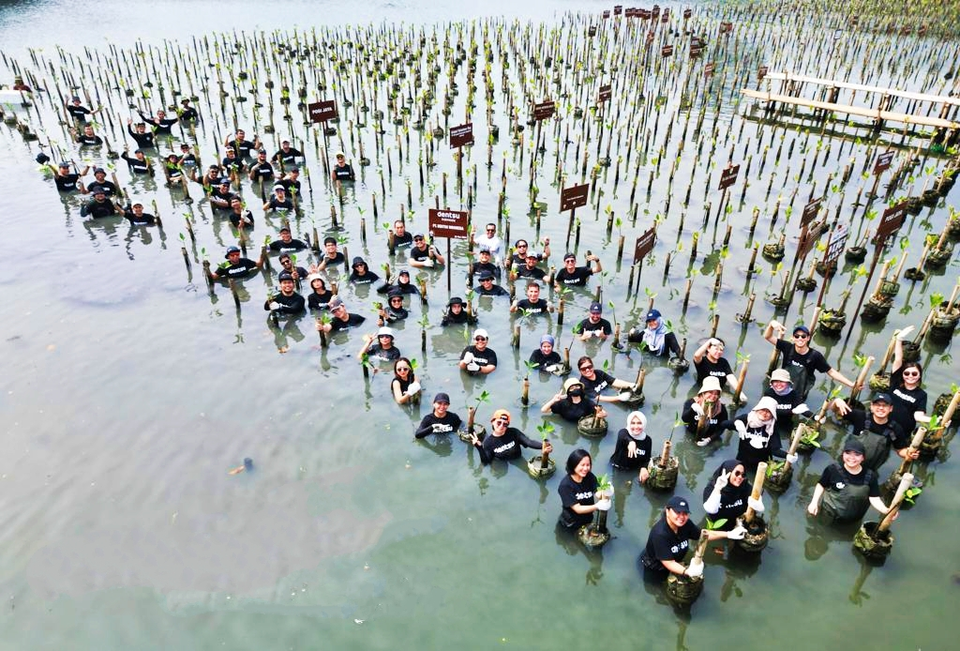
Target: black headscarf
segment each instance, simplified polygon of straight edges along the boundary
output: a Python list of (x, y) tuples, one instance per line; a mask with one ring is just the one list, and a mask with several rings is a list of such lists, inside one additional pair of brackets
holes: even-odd
[[(702, 496), (704, 503), (708, 500), (714, 488), (717, 479), (722, 472), (732, 473), (735, 467), (739, 465), (744, 466), (744, 472), (746, 472), (746, 466), (741, 461), (734, 459), (725, 461), (719, 466), (705, 485)], [(735, 486), (730, 481), (722, 490), (723, 502), (729, 502), (734, 501), (738, 497), (748, 497), (752, 491), (752, 485), (745, 474), (743, 481), (739, 487)]]

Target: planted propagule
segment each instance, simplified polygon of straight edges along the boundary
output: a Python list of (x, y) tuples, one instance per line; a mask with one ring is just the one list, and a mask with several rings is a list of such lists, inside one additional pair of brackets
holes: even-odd
[(908, 490), (915, 480), (912, 474), (906, 472), (901, 479), (895, 495), (892, 501), (888, 512), (879, 524), (875, 522), (865, 522), (860, 528), (854, 538), (853, 547), (870, 560), (883, 560), (890, 554), (895, 538), (889, 530), (892, 523)]
[[(742, 519), (742, 524), (747, 530), (743, 539), (736, 541), (736, 546), (747, 552), (756, 553), (761, 551), (767, 546), (769, 539), (767, 524), (760, 514), (757, 513), (749, 506)], [(767, 462), (760, 462), (757, 467), (751, 497), (756, 500), (761, 499), (768, 466)]]
[(676, 457), (671, 457), (671, 443), (668, 439), (664, 443), (661, 455), (652, 459), (648, 464), (649, 476), (645, 485), (656, 490), (671, 490), (676, 486), (678, 475), (679, 463)]
[[(689, 607), (700, 595), (703, 589), (704, 579), (702, 575), (695, 578), (684, 575), (679, 575), (672, 573), (667, 577), (666, 593), (669, 600), (675, 605), (681, 607)], [(708, 530), (702, 529), (695, 552), (693, 557), (702, 562), (708, 541)]]

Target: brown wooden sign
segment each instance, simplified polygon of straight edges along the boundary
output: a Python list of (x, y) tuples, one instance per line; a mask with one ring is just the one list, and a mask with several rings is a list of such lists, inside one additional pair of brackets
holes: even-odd
[(634, 265), (642, 262), (643, 258), (650, 253), (654, 247), (656, 238), (656, 227), (650, 229), (637, 238), (634, 251)]
[(670, 12), (669, 8), (665, 8), (661, 16), (661, 23), (668, 23), (669, 21), (670, 16)]
[(338, 118), (338, 111), (334, 100), (326, 100), (308, 104), (308, 112), (311, 122), (318, 123), (323, 123), (332, 119)]
[(874, 241), (878, 246), (882, 245), (888, 237), (899, 230), (902, 226), (905, 220), (907, 204), (905, 200), (888, 208), (884, 211), (880, 222), (877, 229)]
[(721, 190), (725, 190), (731, 186), (736, 182), (740, 167), (739, 165), (729, 165), (722, 170), (720, 179), (719, 188)]
[(560, 211), (563, 212), (587, 205), (587, 199), (589, 191), (589, 184), (581, 184), (583, 185), (573, 186), (568, 188), (564, 188), (561, 192), (560, 203)]
[(707, 77), (713, 76), (715, 69), (715, 64), (712, 62), (706, 64), (704, 68), (704, 76)]
[(622, 14), (623, 9), (622, 5), (615, 5), (613, 10), (614, 16), (618, 16)]
[(802, 214), (800, 223), (801, 227), (805, 226), (815, 219), (819, 211), (822, 201), (822, 197), (811, 201), (805, 206)]
[(592, 25), (588, 27), (588, 36), (591, 37), (595, 37), (597, 33), (597, 27)]
[(639, 17), (643, 20), (649, 20), (652, 14), (650, 10), (643, 9), (639, 9), (637, 13), (638, 17)]
[(606, 102), (610, 100), (612, 96), (612, 84), (606, 84), (599, 87), (598, 102), (601, 103)]
[(873, 170), (873, 175), (878, 175), (887, 170), (891, 165), (894, 155), (894, 151), (890, 150), (883, 153), (878, 156)]
[(768, 72), (768, 66), (760, 66), (758, 70), (758, 82), (762, 81), (766, 76)]
[(467, 123), (462, 125), (451, 127), (449, 131), (450, 148), (459, 148), (468, 145), (473, 144), (474, 140), (472, 123)]
[(661, 56), (666, 58), (667, 57), (671, 57), (673, 53), (673, 45), (664, 45), (661, 50)]
[(605, 19), (610, 18), (611, 13), (610, 10), (604, 10), (602, 14), (602, 17)]
[(814, 224), (808, 228), (805, 224), (802, 230), (798, 245), (797, 258), (803, 258), (809, 253), (822, 234), (826, 231), (827, 227), (826, 220)]
[(540, 121), (552, 117), (555, 112), (555, 102), (551, 100), (534, 104), (534, 120)]
[(459, 239), (466, 239), (468, 236), (468, 222), (469, 212), (463, 211), (429, 209), (428, 225), (429, 231), (436, 237)]
[(685, 19), (689, 19), (692, 15), (692, 9), (688, 8), (683, 10), (683, 18)]
[(697, 58), (701, 55), (702, 51), (702, 46), (698, 44), (691, 43), (689, 53), (691, 59)]

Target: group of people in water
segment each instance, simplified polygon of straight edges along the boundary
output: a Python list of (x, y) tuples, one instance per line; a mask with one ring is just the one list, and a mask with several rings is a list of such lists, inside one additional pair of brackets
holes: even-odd
[[(185, 143), (161, 163), (173, 191), (190, 180), (201, 184), (215, 216), (229, 221), (238, 234), (238, 245), (226, 248), (223, 262), (210, 268), (208, 278), (212, 283), (241, 281), (266, 269), (271, 255), (278, 256), (277, 286), (266, 295), (263, 306), (277, 329), (281, 319), (292, 325), (309, 312), (317, 315), (316, 328), (324, 336), (366, 325), (367, 316), (377, 319), (377, 330), (364, 335), (356, 356), (364, 363), (393, 366), (389, 392), (399, 406), (419, 402), (422, 391), (414, 363), (398, 349), (395, 325), (409, 317), (409, 301), (422, 293), (405, 267), (391, 277), (381, 278), (360, 255), (348, 261), (334, 235), (312, 245), (318, 249), (317, 261), (301, 267), (296, 254), (310, 254), (311, 243), (294, 237), (286, 217), (300, 210), (300, 169), (304, 155), (286, 140), (269, 160), (260, 140), (239, 130), (224, 142), (223, 157), (200, 174), (199, 152)], [(851, 389), (860, 389), (810, 346), (811, 332), (802, 324), (789, 329), (773, 319), (762, 334), (779, 351), (781, 363), (760, 390), (761, 396), (746, 413), (732, 418), (722, 396), (733, 391), (737, 404), (749, 402), (724, 354), (723, 339), (706, 337), (693, 352), (696, 393), (682, 405), (681, 419), (698, 447), (720, 447), (722, 434), (735, 431), (737, 450), (718, 466), (702, 493), (702, 510), (712, 522), (726, 522), (709, 530), (709, 539), (744, 537), (738, 518), (749, 508), (763, 513), (763, 500), (752, 498), (750, 478), (760, 463), (781, 459), (795, 464), (798, 457), (783, 446), (798, 420), (815, 416), (806, 402), (818, 372)], [(841, 521), (859, 521), (870, 507), (886, 514), (888, 507), (879, 496), (878, 471), (891, 454), (916, 458), (908, 439), (916, 424), (926, 420), (927, 401), (920, 364), (904, 361), (902, 343), (910, 329), (898, 333), (890, 389), (873, 395), (864, 409), (835, 398), (829, 408), (853, 429), (838, 460), (824, 468), (807, 509), (810, 515)], [(555, 337), (547, 332), (529, 356), (528, 364), (539, 372), (567, 377), (557, 393), (542, 403), (541, 412), (575, 424), (586, 418), (613, 418), (603, 406), (616, 404), (628, 410), (623, 426), (615, 435), (609, 462), (613, 468), (634, 473), (641, 486), (649, 480), (653, 445), (644, 413), (636, 409), (640, 388), (597, 367), (590, 355), (580, 356), (574, 368), (559, 354)], [(550, 240), (545, 238), (538, 253), (521, 237), (509, 249), (492, 222), (471, 233), (469, 276), (473, 294), (482, 302), (509, 296), (511, 314), (532, 320), (548, 315), (557, 308), (543, 293), (583, 287), (603, 269), (599, 257), (589, 253), (580, 265), (574, 252), (564, 254), (559, 272), (549, 266)], [(645, 578), (660, 582), (670, 574), (697, 576), (704, 570), (701, 563), (682, 564), (692, 541), (700, 537), (700, 528), (691, 521), (691, 500), (676, 494), (667, 503), (638, 560)], [(122, 189), (98, 165), (88, 186), (81, 180), (90, 171), (65, 162), (51, 168), (58, 191), (91, 194), (80, 213), (94, 220), (121, 216), (137, 226), (150, 226), (158, 221), (137, 200), (118, 205)], [(558, 490), (561, 506), (558, 527), (573, 531), (592, 522), (595, 512), (610, 509), (610, 494), (599, 488), (592, 455), (580, 447), (569, 453)], [(484, 464), (518, 459), (526, 447), (548, 455), (554, 450), (550, 440), (531, 438), (515, 426), (511, 412), (497, 408), (490, 418), (490, 433), (470, 431), (465, 436)], [(469, 300), (454, 295), (447, 303), (440, 326), (471, 329), (472, 335), (456, 361), (461, 373), (479, 378), (496, 372), (500, 361)], [(131, 176), (154, 173), (148, 153), (170, 137), (173, 125), (200, 119), (186, 99), (174, 118), (161, 111), (128, 124), (129, 135), (137, 145), (133, 157), (124, 152)], [(262, 195), (264, 216), (279, 214), (284, 224), (256, 261), (245, 256), (245, 236), (256, 222), (238, 190), (243, 175), (253, 185), (273, 184), (269, 199)], [(389, 230), (390, 245), (412, 268), (428, 273), (449, 264), (425, 232), (411, 232), (402, 216)], [(659, 309), (650, 308), (639, 327), (627, 331), (626, 345), (636, 344), (648, 356), (663, 358), (680, 356), (680, 344)], [(453, 436), (464, 428), (464, 420), (450, 409), (450, 395), (439, 391), (413, 435), (418, 439)], [(602, 344), (614, 336), (614, 327), (603, 315), (603, 305), (595, 300), (573, 329), (584, 346)], [(372, 287), (387, 299), (366, 316), (349, 310), (336, 282), (344, 278), (355, 290)], [(66, 111), (78, 121), (77, 144), (85, 149), (103, 144), (86, 120), (91, 113), (75, 97)], [(332, 183), (351, 183), (356, 175), (341, 152), (331, 171)]]

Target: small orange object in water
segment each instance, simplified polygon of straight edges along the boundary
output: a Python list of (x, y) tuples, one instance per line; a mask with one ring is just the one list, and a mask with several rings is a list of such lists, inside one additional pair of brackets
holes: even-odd
[(230, 470), (228, 474), (231, 475), (236, 475), (242, 472), (244, 472), (245, 468), (243, 465), (237, 467)]

